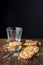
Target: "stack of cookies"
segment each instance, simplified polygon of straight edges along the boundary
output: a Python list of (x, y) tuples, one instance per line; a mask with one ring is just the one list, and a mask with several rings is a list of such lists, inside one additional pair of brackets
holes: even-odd
[(25, 48), (20, 52), (19, 56), (24, 59), (30, 59), (36, 54), (39, 52), (39, 46), (37, 45), (41, 45), (40, 41), (38, 44), (38, 41), (26, 40), (26, 42), (24, 44)]

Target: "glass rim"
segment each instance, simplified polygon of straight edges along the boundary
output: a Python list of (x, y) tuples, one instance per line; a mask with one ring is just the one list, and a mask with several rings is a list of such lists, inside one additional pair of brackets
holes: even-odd
[(13, 30), (17, 29), (16, 28), (20, 29), (24, 29), (21, 27), (7, 27), (6, 30), (8, 29)]

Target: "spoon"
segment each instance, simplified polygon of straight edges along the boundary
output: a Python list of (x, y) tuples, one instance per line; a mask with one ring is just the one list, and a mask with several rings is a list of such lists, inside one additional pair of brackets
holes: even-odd
[(18, 46), (15, 48), (16, 49), (6, 55), (2, 57), (4, 58), (2, 59), (5, 59), (9, 57), (15, 53), (16, 52), (20, 51), (22, 48), (22, 46)]

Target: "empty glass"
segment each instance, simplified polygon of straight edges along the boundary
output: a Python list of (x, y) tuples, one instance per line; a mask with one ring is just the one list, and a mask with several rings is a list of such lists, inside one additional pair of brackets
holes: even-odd
[(17, 41), (21, 41), (22, 33), (23, 29), (20, 27), (9, 27), (5, 30), (7, 30), (7, 35), (8, 41), (13, 41), (13, 40)]

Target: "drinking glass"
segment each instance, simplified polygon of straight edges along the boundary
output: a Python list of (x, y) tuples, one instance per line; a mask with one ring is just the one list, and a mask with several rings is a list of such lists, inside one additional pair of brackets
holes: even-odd
[(15, 41), (13, 40), (17, 41), (21, 41), (22, 34), (23, 28), (21, 27), (9, 27), (5, 30), (7, 30), (7, 35), (8, 41)]

